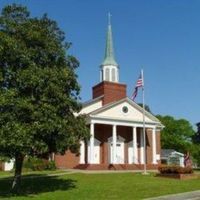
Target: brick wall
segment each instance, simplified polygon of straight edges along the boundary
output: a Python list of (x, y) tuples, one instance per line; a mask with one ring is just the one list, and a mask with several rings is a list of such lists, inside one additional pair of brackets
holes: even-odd
[(79, 166), (80, 157), (73, 153), (69, 150), (67, 151), (65, 151), (67, 152), (63, 155), (56, 154), (55, 157), (55, 161), (57, 169), (58, 168), (73, 168), (77, 166), (78, 164)]
[(103, 98), (103, 105), (116, 101), (117, 101), (126, 97), (126, 85), (124, 84), (116, 83), (105, 81), (102, 82), (93, 87), (93, 99), (98, 97), (104, 95)]
[[(160, 131), (156, 131), (156, 154), (159, 154), (161, 157), (161, 148), (160, 135)], [(159, 161), (158, 164), (161, 164), (161, 161)]]
[(146, 143), (147, 147), (146, 150), (147, 160), (147, 164), (151, 164), (152, 162), (152, 129), (147, 129), (146, 134)]
[(101, 140), (100, 153), (101, 153), (100, 156), (100, 163), (104, 164), (108, 164), (109, 163), (109, 159), (108, 144), (108, 138), (112, 136), (112, 126), (108, 125), (96, 124), (95, 127), (95, 138), (99, 140), (100, 142)]

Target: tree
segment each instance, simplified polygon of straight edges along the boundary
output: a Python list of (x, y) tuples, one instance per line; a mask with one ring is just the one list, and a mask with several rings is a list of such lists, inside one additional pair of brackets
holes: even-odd
[[(149, 106), (145, 104), (144, 109), (148, 112), (152, 114), (151, 110)], [(139, 106), (143, 108), (143, 104), (142, 103), (138, 103)]]
[(157, 115), (156, 117), (158, 118), (165, 127), (161, 132), (161, 144), (162, 148), (170, 149), (174, 149), (178, 151), (183, 152), (190, 151), (192, 146), (192, 136), (194, 135), (194, 131), (193, 128), (189, 122), (190, 121), (188, 121), (184, 119), (175, 119), (171, 116), (165, 116)]
[(32, 18), (27, 8), (19, 5), (13, 4), (3, 8), (0, 18), (0, 139), (0, 155), (10, 158), (15, 158), (15, 171), (12, 189), (14, 192), (18, 192), (20, 188), (21, 173), (24, 158), (26, 155), (39, 156), (45, 153), (63, 153), (68, 149), (72, 149), (77, 153), (80, 141), (89, 137), (89, 133), (84, 116), (75, 117), (74, 113), (78, 113), (82, 105), (78, 102), (80, 89), (75, 71), (79, 64), (78, 59), (65, 53), (70, 48), (70, 43), (65, 42), (64, 33), (61, 31), (56, 22), (48, 18), (46, 14), (40, 18)]
[(197, 126), (197, 131), (193, 137), (194, 138), (192, 138), (194, 143), (199, 144), (200, 144), (200, 122), (196, 124)]
[(200, 153), (200, 122), (196, 124), (197, 126), (197, 132), (193, 135), (192, 140), (193, 141), (192, 152), (193, 157), (195, 160), (198, 166), (200, 166), (200, 155), (199, 157)]

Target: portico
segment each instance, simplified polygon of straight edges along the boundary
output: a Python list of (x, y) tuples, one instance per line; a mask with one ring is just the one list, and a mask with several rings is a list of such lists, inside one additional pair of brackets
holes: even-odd
[[(143, 128), (142, 124), (134, 123), (130, 122), (108, 121), (106, 119), (106, 122), (99, 119), (92, 119), (90, 122), (90, 136), (91, 134), (90, 140), (83, 146), (86, 148), (81, 148), (80, 155), (80, 160), (86, 159), (81, 163), (94, 164), (144, 164), (144, 156), (146, 151), (146, 160), (148, 164), (157, 164), (157, 157), (159, 157), (156, 151), (156, 125), (145, 125), (146, 131), (146, 138), (148, 142), (148, 147), (151, 148), (151, 156), (147, 160), (147, 147), (144, 148), (143, 132)], [(104, 129), (104, 133), (100, 133), (102, 129)], [(89, 152), (86, 157), (86, 152)]]

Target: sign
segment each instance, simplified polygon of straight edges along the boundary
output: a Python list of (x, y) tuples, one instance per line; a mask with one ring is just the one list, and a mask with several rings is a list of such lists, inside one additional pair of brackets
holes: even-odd
[(168, 164), (171, 165), (178, 165), (179, 167), (180, 163), (180, 157), (174, 156), (170, 156), (168, 159)]

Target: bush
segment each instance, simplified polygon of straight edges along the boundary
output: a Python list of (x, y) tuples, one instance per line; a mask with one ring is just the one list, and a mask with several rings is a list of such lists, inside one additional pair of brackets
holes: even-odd
[(56, 168), (55, 162), (53, 161), (48, 161), (48, 164), (46, 166), (46, 170), (55, 170)]
[(182, 167), (174, 165), (162, 165), (158, 167), (159, 172), (162, 174), (189, 174), (193, 173), (193, 171), (191, 167)]
[(54, 161), (50, 161), (43, 159), (32, 157), (27, 157), (29, 158), (25, 159), (23, 167), (23, 170), (26, 170), (24, 171), (29, 170), (35, 171), (50, 170), (55, 170), (56, 168), (55, 163)]

